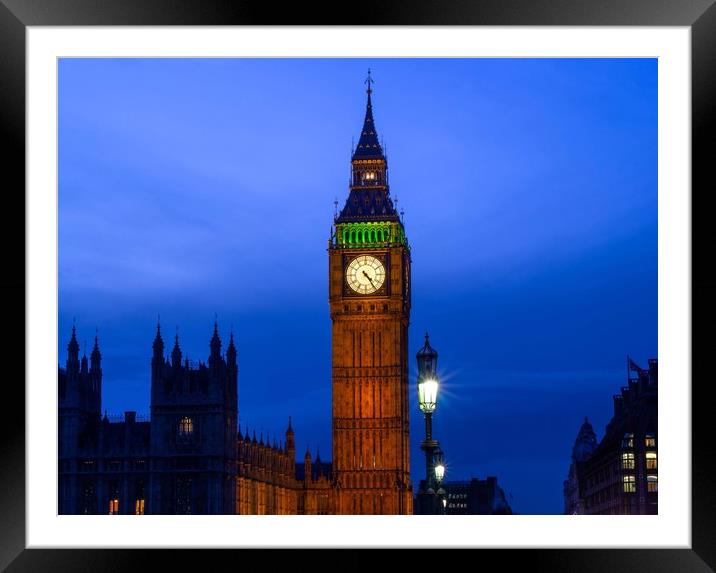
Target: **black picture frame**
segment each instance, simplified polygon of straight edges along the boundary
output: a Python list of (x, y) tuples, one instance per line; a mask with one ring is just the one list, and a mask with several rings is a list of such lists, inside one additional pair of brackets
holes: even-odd
[[(5, 302), (5, 375), (3, 379), (4, 409), (0, 456), (0, 567), (12, 572), (53, 570), (90, 571), (130, 570), (137, 567), (166, 569), (198, 567), (202, 570), (237, 568), (259, 559), (269, 568), (276, 553), (256, 555), (255, 551), (25, 549), (25, 420), (24, 363), (21, 359), (20, 344), (32, 344), (24, 335), (25, 287), (25, 253), (16, 247), (24, 230), (25, 146), (25, 76), (26, 26), (194, 25), (494, 25), (587, 26), (685, 26), (691, 28), (692, 50), (692, 387), (692, 549), (597, 549), (483, 550), (479, 556), (468, 556), (476, 567), (498, 559), (501, 568), (558, 571), (713, 571), (716, 567), (716, 487), (713, 440), (716, 433), (709, 368), (710, 334), (716, 321), (716, 282), (712, 271), (716, 226), (710, 223), (709, 201), (716, 189), (711, 148), (716, 126), (716, 7), (713, 0), (579, 0), (445, 0), (441, 2), (427, 0), (338, 3), (288, 3), (283, 6), (261, 1), (223, 0), (0, 0), (0, 112), (6, 145), (4, 155), (5, 268), (0, 282)], [(362, 550), (345, 550), (330, 558), (330, 562), (316, 561), (294, 550), (279, 553), (288, 566), (337, 566), (346, 571), (375, 566), (375, 558)], [(413, 553), (421, 568), (448, 566), (443, 550)]]

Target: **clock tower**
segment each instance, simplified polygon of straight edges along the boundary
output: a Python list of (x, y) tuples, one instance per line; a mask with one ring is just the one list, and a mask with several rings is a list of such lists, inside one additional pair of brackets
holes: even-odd
[(332, 325), (332, 385), (334, 512), (338, 514), (412, 514), (412, 489), (409, 473), (408, 340), (410, 304), (410, 250), (402, 222), (389, 193), (387, 160), (376, 132), (371, 101), (372, 81), (369, 71), (365, 120), (359, 141), (352, 155), (349, 195), (343, 208), (334, 220), (334, 229), (329, 245), (329, 300)]

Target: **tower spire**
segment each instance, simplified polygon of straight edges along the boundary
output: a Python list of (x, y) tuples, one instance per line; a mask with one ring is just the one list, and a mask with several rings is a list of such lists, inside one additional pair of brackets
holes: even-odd
[(373, 92), (372, 86), (374, 82), (369, 68), (367, 78), (365, 82), (368, 86), (366, 91), (367, 95), (366, 112), (360, 138), (357, 145), (354, 150), (352, 159), (385, 159), (375, 126), (372, 109), (372, 102), (371, 95)]

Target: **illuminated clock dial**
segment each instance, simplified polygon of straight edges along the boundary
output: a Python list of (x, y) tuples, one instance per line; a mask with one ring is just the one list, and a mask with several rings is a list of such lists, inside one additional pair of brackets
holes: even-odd
[(361, 294), (371, 294), (380, 289), (385, 280), (385, 268), (380, 260), (375, 257), (368, 255), (361, 255), (352, 260), (346, 270), (346, 277), (348, 284), (354, 292)]

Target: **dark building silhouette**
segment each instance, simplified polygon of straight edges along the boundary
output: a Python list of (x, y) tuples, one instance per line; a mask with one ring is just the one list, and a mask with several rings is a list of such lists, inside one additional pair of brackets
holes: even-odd
[(183, 359), (177, 335), (169, 358), (164, 356), (164, 343), (158, 326), (154, 344), (151, 366), (151, 417), (150, 446), (152, 476), (149, 500), (153, 513), (170, 513), (231, 514), (235, 512), (237, 442), (237, 371), (236, 350), (232, 334), (225, 355), (221, 354), (221, 343), (216, 322), (211, 340), (208, 362), (191, 365), (187, 359)]
[(137, 417), (135, 412), (125, 412), (122, 419), (101, 416), (101, 357), (97, 337), (91, 356), (91, 366), (88, 371), (86, 357), (78, 360), (79, 348), (74, 327), (69, 345), (66, 367), (59, 369), (59, 513), (95, 514), (192, 513), (234, 513), (236, 484), (236, 379), (237, 375), (236, 352), (232, 336), (225, 356), (221, 355), (221, 344), (215, 324), (208, 364), (190, 365), (182, 356), (177, 335), (170, 357), (164, 355), (164, 343), (158, 326), (154, 342), (151, 369), (151, 420)]
[(183, 357), (177, 335), (170, 355), (165, 355), (164, 343), (159, 326), (153, 344), (150, 417), (140, 417), (130, 410), (122, 416), (101, 415), (101, 355), (96, 337), (89, 364), (86, 355), (79, 359), (79, 346), (73, 326), (65, 368), (58, 368), (59, 415), (58, 420), (58, 513), (63, 514), (262, 514), (331, 513), (332, 464), (322, 462), (318, 453), (313, 463), (308, 451), (303, 464), (296, 464), (294, 431), (290, 419), (283, 443), (239, 431), (237, 424), (237, 353), (232, 334), (224, 355), (215, 323), (207, 362), (192, 363)]
[(564, 481), (565, 514), (658, 514), (658, 415), (657, 411), (658, 375), (658, 360), (653, 358), (648, 361), (648, 369), (643, 369), (628, 358), (628, 385), (621, 388), (621, 393), (614, 396), (614, 415), (606, 427), (605, 435), (598, 445), (590, 424), (585, 419), (574, 446), (568, 478)]
[(479, 515), (512, 514), (512, 510), (504, 492), (497, 482), (497, 478), (492, 475), (483, 480), (475, 478), (463, 481), (449, 481), (442, 484), (445, 493), (443, 497), (444, 503), (444, 514), (449, 515)]

